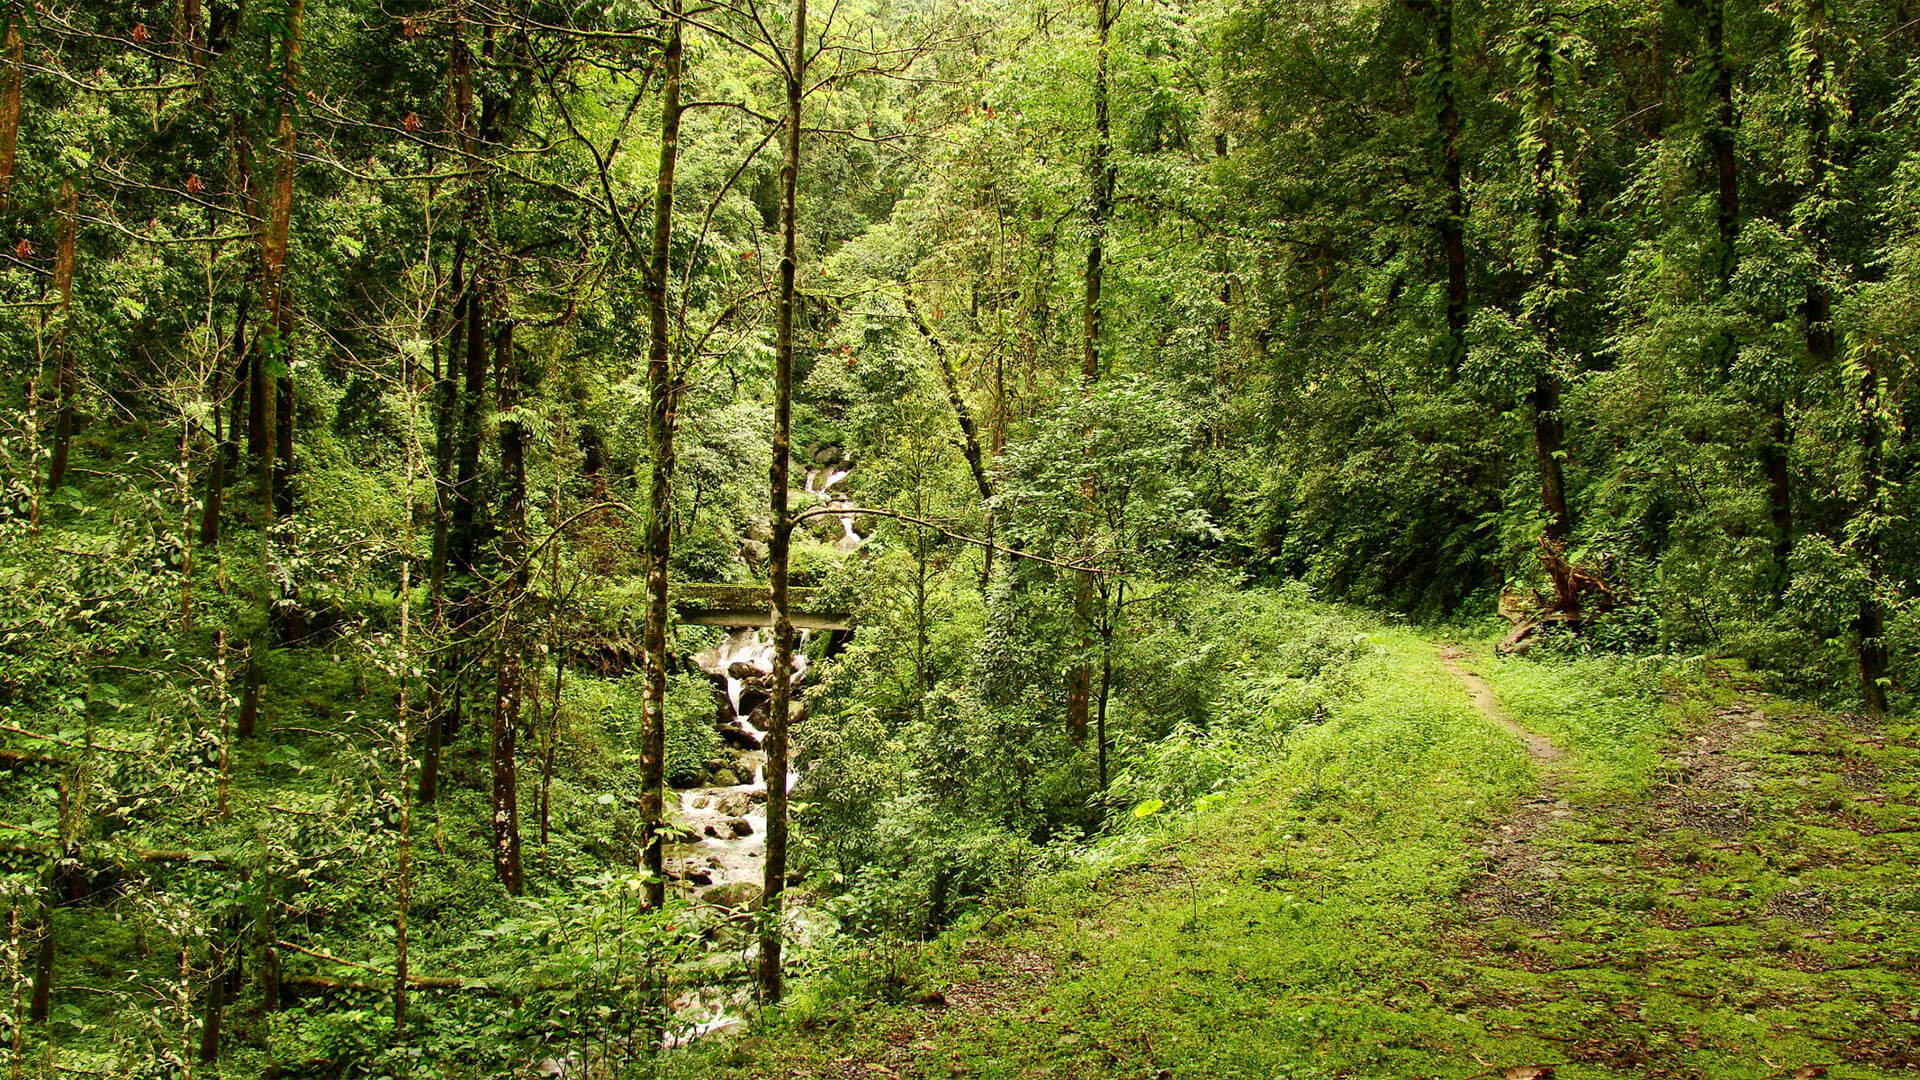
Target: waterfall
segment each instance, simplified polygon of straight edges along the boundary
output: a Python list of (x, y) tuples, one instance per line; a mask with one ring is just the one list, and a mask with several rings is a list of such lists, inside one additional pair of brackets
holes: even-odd
[[(740, 885), (759, 885), (763, 872), (766, 787), (762, 749), (775, 652), (770, 628), (736, 628), (713, 647), (692, 656), (693, 663), (722, 686), (725, 703), (716, 727), (732, 753), (735, 783), (697, 787), (680, 793), (680, 823), (685, 841), (670, 848), (670, 875), (719, 903), (736, 901)], [(800, 629), (797, 633), (791, 685), (796, 691), (804, 685), (810, 660), (799, 651), (810, 639), (812, 631)], [(789, 773), (789, 790), (798, 782), (798, 773)]]
[[(667, 873), (681, 891), (719, 910), (723, 922), (737, 923), (758, 900), (764, 875), (767, 788), (764, 750), (776, 649), (770, 627), (731, 627), (716, 644), (689, 657), (690, 663), (715, 681), (715, 722), (733, 775), (709, 778), (726, 781), (679, 792), (675, 825), (678, 839), (667, 846)], [(802, 484), (813, 504), (831, 510), (841, 526), (833, 547), (847, 554), (865, 542), (855, 526), (856, 504), (835, 490), (850, 476), (850, 467), (807, 467)], [(711, 1015), (672, 1040), (675, 1045), (737, 1023), (729, 1011), (740, 1004), (700, 993), (674, 1003), (681, 1016)], [(793, 719), (798, 720), (805, 709), (797, 700), (809, 674), (810, 660), (802, 651), (814, 632), (797, 630), (790, 687), (795, 697)], [(791, 768), (786, 779), (789, 792), (799, 787), (802, 775)]]

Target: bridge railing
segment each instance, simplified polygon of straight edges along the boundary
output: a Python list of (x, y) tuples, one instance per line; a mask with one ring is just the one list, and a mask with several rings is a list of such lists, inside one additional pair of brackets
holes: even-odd
[[(674, 604), (682, 624), (733, 627), (768, 627), (773, 624), (769, 589), (762, 585), (714, 584), (691, 583), (677, 586), (674, 591)], [(817, 601), (817, 589), (789, 588), (789, 618), (797, 629), (844, 630), (854, 627), (851, 613), (822, 608)]]

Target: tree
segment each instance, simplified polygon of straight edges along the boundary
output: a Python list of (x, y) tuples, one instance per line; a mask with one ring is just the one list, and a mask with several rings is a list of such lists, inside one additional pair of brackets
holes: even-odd
[(1454, 0), (1430, 0), (1428, 15), (1432, 28), (1432, 71), (1430, 77), (1433, 117), (1439, 139), (1440, 161), (1439, 175), (1445, 201), (1440, 217), (1439, 230), (1446, 273), (1445, 323), (1448, 337), (1446, 351), (1456, 367), (1464, 363), (1469, 315), (1469, 299), (1465, 243), (1466, 209), (1460, 148), (1460, 114), (1456, 99), (1458, 90)]
[[(1102, 376), (1101, 338), (1104, 318), (1103, 293), (1107, 236), (1115, 198), (1116, 172), (1113, 163), (1109, 87), (1110, 41), (1113, 22), (1112, 0), (1095, 0), (1095, 64), (1093, 94), (1094, 132), (1088, 167), (1091, 189), (1087, 212), (1087, 249), (1083, 273), (1082, 356), (1080, 375), (1082, 392), (1091, 394)], [(1092, 672), (1087, 662), (1076, 660), (1066, 674), (1066, 720), (1069, 732), (1080, 738), (1088, 730)], [(1090, 605), (1094, 579), (1084, 574), (1075, 582), (1075, 604), (1084, 632), (1092, 629), (1095, 619)], [(1083, 484), (1088, 503), (1097, 500), (1097, 478), (1089, 473)]]
[[(1090, 718), (1095, 739), (1096, 790), (1104, 792), (1111, 778), (1108, 722), (1117, 651), (1128, 609), (1152, 597), (1151, 582), (1178, 574), (1186, 545), (1206, 542), (1217, 535), (1195, 492), (1182, 480), (1181, 460), (1194, 449), (1196, 427), (1191, 416), (1169, 405), (1169, 388), (1155, 380), (1138, 376), (1106, 381), (1092, 393), (1065, 404), (1008, 456), (1002, 498), (1009, 538), (1024, 550), (1043, 551), (1059, 537), (1071, 537), (1070, 562), (1099, 567), (1099, 571), (1080, 574), (1093, 580), (1085, 616), (1093, 638)], [(1080, 480), (1089, 471), (1101, 478), (1093, 502), (1085, 502)], [(1075, 597), (1075, 621), (1083, 616)]]
[(806, 0), (794, 0), (789, 16), (791, 39), (788, 45), (769, 40), (785, 84), (785, 104), (779, 207), (781, 242), (776, 315), (772, 459), (770, 469), (772, 532), (768, 558), (770, 595), (775, 650), (766, 741), (767, 835), (758, 966), (758, 985), (762, 1001), (777, 1004), (785, 992), (782, 962), (784, 893), (787, 882), (789, 731), (791, 721), (794, 635), (788, 590), (793, 522), (789, 509), (792, 409), (798, 246), (798, 183), (803, 139), (802, 110), (809, 59)]
[(647, 677), (643, 822), (648, 831), (645, 860), (650, 877), (648, 899), (655, 908), (665, 908), (664, 819), (664, 775), (668, 665), (666, 629), (670, 615), (669, 598), (676, 403), (683, 390), (673, 357), (668, 294), (676, 168), (679, 152), (684, 25), (679, 0), (674, 0), (666, 26), (667, 40), (663, 55), (662, 118), (650, 256), (646, 274), (649, 338), (648, 365), (648, 430), (652, 461), (647, 510), (647, 605), (644, 648), (646, 653)]
[[(1532, 149), (1533, 241), (1533, 286), (1526, 300), (1526, 316), (1542, 354), (1528, 398), (1546, 541), (1563, 554), (1571, 538), (1573, 523), (1567, 499), (1564, 460), (1566, 440), (1562, 405), (1559, 310), (1565, 283), (1561, 266), (1561, 224), (1566, 181), (1561, 171), (1562, 154), (1557, 69), (1563, 49), (1561, 17), (1550, 0), (1536, 0), (1528, 6), (1522, 34), (1529, 80), (1523, 145)], [(1565, 573), (1554, 574), (1557, 601), (1564, 605), (1574, 601)]]

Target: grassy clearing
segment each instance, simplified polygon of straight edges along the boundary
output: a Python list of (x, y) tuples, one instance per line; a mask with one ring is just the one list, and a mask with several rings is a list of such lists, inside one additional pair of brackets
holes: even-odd
[(707, 1047), (680, 1066), (687, 1077), (1481, 1077), (1550, 1064), (1560, 1077), (1891, 1077), (1920, 1066), (1920, 938), (1911, 927), (1920, 896), (1911, 874), (1920, 822), (1920, 747), (1913, 724), (1865, 729), (1765, 698), (1722, 671), (1680, 683), (1610, 660), (1476, 660), (1511, 717), (1571, 752), (1538, 770), (1511, 736), (1472, 710), (1461, 687), (1436, 664), (1434, 642), (1398, 629), (1378, 633), (1349, 698), (1328, 722), (1290, 739), (1283, 759), (1221, 806), (1152, 820), (1153, 830), (1109, 845), (1100, 861), (1037, 884), (1025, 907), (959, 929), (914, 955), (904, 979), (843, 980), (732, 1045)]
[(1493, 686), (1505, 711), (1528, 728), (1547, 736), (1573, 756), (1575, 765), (1565, 775), (1571, 795), (1585, 803), (1635, 797), (1644, 794), (1653, 777), (1663, 735), (1674, 718), (1662, 699), (1662, 673), (1658, 667), (1603, 656), (1566, 660), (1537, 660), (1497, 656), (1490, 640), (1478, 648), (1478, 669)]
[(984, 1010), (890, 1005), (870, 997), (804, 1002), (777, 1028), (699, 1063), (710, 1075), (854, 1075), (870, 1064), (908, 1074), (994, 1077), (1099, 1076), (1275, 1077), (1430, 1073), (1437, 1058), (1454, 1059), (1462, 1076), (1481, 1071), (1467, 1051), (1497, 1049), (1470, 1018), (1437, 1009), (1421, 986), (1443, 975), (1448, 961), (1433, 950), (1450, 899), (1479, 865), (1474, 840), (1534, 785), (1533, 769), (1517, 742), (1473, 711), (1460, 687), (1435, 664), (1433, 643), (1406, 631), (1385, 631), (1356, 675), (1357, 692), (1327, 723), (1296, 735), (1282, 761), (1221, 806), (1169, 818), (1155, 833), (1118, 844), (1100, 864), (1055, 877), (1036, 889), (1028, 907), (955, 935), (924, 955), (915, 983), (923, 995), (979, 977), (967, 959), (981, 951), (1044, 959), (1051, 978)]

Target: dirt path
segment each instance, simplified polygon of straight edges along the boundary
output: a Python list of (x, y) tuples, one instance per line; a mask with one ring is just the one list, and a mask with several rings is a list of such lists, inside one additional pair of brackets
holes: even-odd
[[(1464, 910), (1478, 919), (1507, 918), (1537, 928), (1551, 927), (1556, 921), (1554, 886), (1562, 872), (1547, 846), (1537, 841), (1543, 832), (1575, 814), (1570, 802), (1560, 796), (1560, 778), (1556, 770), (1542, 769), (1540, 786), (1517, 805), (1509, 817), (1495, 826), (1483, 847), (1487, 862), (1462, 890), (1458, 898)], [(1491, 686), (1469, 666), (1473, 657), (1455, 645), (1443, 645), (1437, 653), (1442, 666), (1463, 686), (1477, 712), (1521, 741), (1532, 761), (1543, 765), (1565, 759), (1567, 752), (1546, 737), (1519, 724), (1502, 709)]]
[(1483, 678), (1466, 665), (1473, 658), (1457, 646), (1444, 644), (1437, 655), (1445, 669), (1461, 683), (1477, 711), (1521, 741), (1531, 757), (1538, 761), (1555, 761), (1565, 757), (1565, 751), (1547, 738), (1518, 724), (1501, 708), (1491, 687)]

